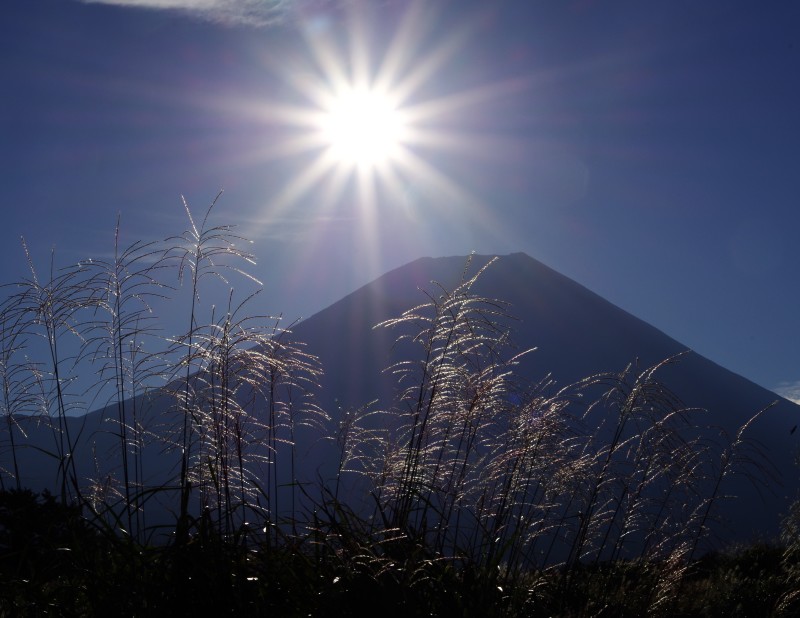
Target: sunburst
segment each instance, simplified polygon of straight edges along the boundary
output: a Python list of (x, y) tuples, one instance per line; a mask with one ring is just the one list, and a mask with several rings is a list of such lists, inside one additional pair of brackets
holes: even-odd
[[(450, 29), (448, 36), (432, 42), (435, 16), (429, 3), (411, 1), (388, 44), (370, 39), (363, 6), (354, 1), (344, 37), (334, 35), (334, 29), (309, 28), (306, 35), (309, 53), (305, 59), (290, 59), (275, 68), (293, 91), (297, 104), (249, 103), (250, 108), (271, 124), (280, 126), (286, 138), (271, 147), (269, 157), (296, 157), (304, 163), (273, 196), (262, 218), (264, 227), (282, 219), (285, 212), (301, 203), (308, 218), (329, 216), (354, 181), (356, 192), (348, 204), (356, 203), (367, 249), (376, 254), (377, 207), (408, 192), (409, 185), (416, 194), (433, 195), (439, 204), (457, 204), (463, 215), (488, 227), (490, 215), (465, 188), (437, 167), (431, 157), (462, 156), (466, 153), (489, 153), (498, 145), (464, 130), (472, 108), (482, 106), (520, 86), (517, 81), (481, 85), (467, 91), (443, 91), (437, 86), (473, 29), (469, 19)], [(313, 206), (303, 200), (313, 192)], [(440, 91), (438, 96), (430, 98), (431, 91)]]

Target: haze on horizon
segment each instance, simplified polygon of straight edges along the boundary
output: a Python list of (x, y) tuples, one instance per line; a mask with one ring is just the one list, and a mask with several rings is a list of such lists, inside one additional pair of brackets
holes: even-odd
[[(183, 230), (182, 193), (198, 213), (224, 188), (215, 217), (252, 238), (259, 265), (253, 274), (266, 284), (265, 311), (293, 317), (310, 315), (386, 271), (419, 257), (524, 251), (718, 363), (766, 387), (800, 399), (800, 376), (797, 268), (800, 262), (797, 154), (800, 123), (796, 108), (800, 87), (800, 8), (790, 5), (623, 2), (610, 6), (591, 2), (556, 3), (397, 0), (383, 3), (300, 0), (284, 3), (218, 0), (9, 0), (0, 23), (0, 144), (5, 202), (0, 237), (0, 282), (24, 276), (25, 262), (18, 238), (24, 235), (35, 259), (46, 263), (51, 246), (64, 264), (110, 251), (118, 211), (125, 238), (151, 240)], [(356, 131), (332, 127), (326, 114), (341, 118), (382, 117), (386, 109), (401, 112), (389, 144), (372, 142), (382, 119), (359, 139), (381, 154), (373, 162), (328, 139)], [(356, 112), (332, 113), (347, 92), (364, 105)], [(379, 91), (385, 103), (370, 104), (366, 92)]]

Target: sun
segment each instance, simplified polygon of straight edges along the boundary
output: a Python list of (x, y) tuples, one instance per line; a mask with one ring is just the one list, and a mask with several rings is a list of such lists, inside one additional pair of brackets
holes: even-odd
[(362, 89), (348, 89), (333, 96), (320, 118), (320, 128), (323, 140), (328, 146), (333, 159), (342, 163), (360, 168), (373, 168), (382, 166), (399, 156), (404, 139), (405, 127), (402, 110), (393, 102), (390, 95), (376, 90)]
[[(494, 101), (527, 86), (527, 76), (488, 83), (471, 83), (460, 67), (460, 51), (475, 35), (482, 21), (467, 17), (455, 24), (443, 38), (433, 27), (441, 19), (440, 9), (425, 0), (411, 0), (396, 10), (397, 20), (378, 20), (369, 2), (349, 1), (342, 20), (310, 20), (301, 29), (307, 44), (304, 54), (265, 58), (265, 63), (281, 80), (278, 98), (231, 100), (232, 107), (268, 126), (270, 138), (254, 154), (258, 161), (280, 161), (281, 177), (257, 223), (261, 229), (295, 220), (323, 235), (329, 233), (325, 221), (348, 220), (359, 226), (367, 255), (378, 256), (382, 250), (381, 225), (391, 218), (416, 224), (429, 214), (446, 213), (457, 207), (459, 215), (472, 221), (485, 221), (488, 229), (492, 224), (488, 212), (459, 175), (464, 163), (503, 156), (504, 136), (496, 137), (478, 128)], [(368, 262), (379, 264), (377, 257)]]

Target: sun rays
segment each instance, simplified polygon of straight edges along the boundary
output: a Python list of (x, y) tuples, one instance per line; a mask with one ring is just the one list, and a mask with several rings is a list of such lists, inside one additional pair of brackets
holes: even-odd
[[(452, 219), (452, 212), (491, 234), (495, 228), (491, 211), (483, 207), (463, 178), (452, 177), (448, 163), (458, 158), (494, 157), (495, 139), (468, 129), (473, 115), (491, 104), (494, 97), (503, 97), (520, 84), (480, 83), (464, 88), (451, 78), (454, 65), (458, 68), (465, 41), (474, 33), (474, 22), (465, 17), (462, 24), (453, 24), (446, 36), (434, 38), (437, 10), (422, 2), (410, 2), (399, 17), (385, 13), (370, 14), (367, 5), (355, 3), (343, 24), (309, 22), (305, 30), (306, 54), (266, 60), (285, 86), (280, 95), (261, 102), (239, 101), (233, 105), (271, 128), (273, 138), (260, 155), (264, 162), (281, 160), (299, 163), (281, 163), (289, 172), (271, 194), (259, 216), (263, 230), (290, 216), (306, 220), (310, 242), (330, 232), (327, 226), (315, 226), (315, 220), (328, 221), (339, 216), (352, 220), (350, 237), (357, 239), (364, 258), (379, 269), (382, 242), (399, 242), (399, 230), (385, 229), (391, 222), (416, 227), (418, 241), (441, 238), (445, 231), (431, 222)], [(393, 18), (396, 25), (386, 34)], [(257, 237), (262, 229), (250, 230)]]

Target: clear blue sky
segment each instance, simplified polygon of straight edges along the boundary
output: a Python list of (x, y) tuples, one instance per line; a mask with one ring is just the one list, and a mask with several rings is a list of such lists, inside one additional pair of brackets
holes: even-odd
[[(422, 256), (525, 251), (720, 364), (772, 389), (800, 381), (800, 153), (800, 5), (792, 2), (624, 2), (497, 0), (344, 2), (319, 0), (251, 1), (209, 0), (4, 0), (0, 13), (0, 168), (3, 204), (0, 231), (0, 280), (10, 281), (25, 273), (19, 236), (25, 236), (38, 260), (53, 246), (64, 262), (109, 252), (118, 211), (128, 240), (158, 238), (183, 230), (182, 193), (199, 213), (224, 188), (217, 222), (234, 223), (255, 241), (256, 275), (266, 283), (265, 311), (306, 317), (387, 270)], [(380, 79), (414, 121), (400, 157), (368, 172), (320, 164), (322, 145), (310, 142), (304, 119), (342, 79)]]

